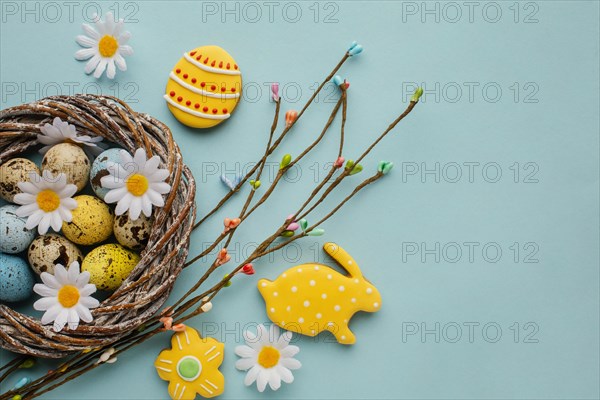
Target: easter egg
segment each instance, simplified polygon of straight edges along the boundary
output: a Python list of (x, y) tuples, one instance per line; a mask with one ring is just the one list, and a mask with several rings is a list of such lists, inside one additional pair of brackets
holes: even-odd
[(81, 251), (71, 242), (62, 236), (55, 234), (46, 234), (46, 235), (36, 237), (29, 246), (27, 256), (30, 265), (38, 275), (45, 271), (54, 275), (54, 265), (60, 264), (66, 267), (70, 266), (72, 262), (77, 262), (81, 265), (83, 258)]
[(34, 162), (24, 158), (14, 158), (0, 165), (0, 197), (6, 201), (13, 202), (15, 195), (22, 192), (18, 186), (18, 182), (30, 182), (29, 173), (34, 172), (40, 175), (40, 170)]
[(129, 275), (140, 260), (140, 256), (118, 244), (107, 244), (96, 248), (89, 253), (84, 259), (82, 266), (82, 271), (88, 271), (90, 274), (90, 283), (94, 284), (98, 289), (111, 291), (116, 290)]
[(21, 258), (16, 256), (0, 253), (0, 301), (5, 302), (16, 302), (24, 300), (31, 296), (34, 283), (33, 274), (25, 261)]
[(6, 205), (1, 207), (0, 208), (0, 251), (13, 254), (18, 253), (26, 249), (35, 237), (35, 231), (26, 228), (26, 218), (17, 217), (16, 210), (20, 207), (13, 205)]
[(199, 47), (185, 53), (170, 73), (164, 97), (170, 110), (178, 121), (189, 127), (198, 128), (209, 128), (215, 126), (229, 118), (239, 101), (242, 87), (241, 73), (234, 59), (223, 49), (217, 46), (212, 45)]
[(98, 155), (92, 164), (90, 172), (90, 181), (92, 189), (99, 198), (104, 199), (109, 190), (110, 189), (103, 188), (101, 184), (101, 178), (109, 175), (108, 167), (111, 162), (117, 163), (121, 162), (120, 152), (125, 150), (117, 148), (111, 148)]
[(113, 229), (115, 237), (120, 244), (134, 250), (140, 250), (145, 247), (149, 237), (152, 226), (152, 219), (147, 217), (142, 213), (137, 220), (133, 221), (129, 218), (128, 212), (124, 214), (115, 217)]
[(90, 161), (82, 148), (74, 144), (68, 143), (62, 143), (51, 147), (45, 155), (42, 161), (42, 170), (52, 172), (54, 176), (60, 173), (64, 173), (67, 178), (67, 183), (74, 184), (77, 186), (77, 190), (81, 191), (87, 183), (90, 170)]
[(97, 198), (87, 195), (82, 195), (74, 197), (77, 203), (77, 207), (71, 211), (72, 215), (72, 222), (63, 222), (62, 229), (64, 236), (71, 241), (77, 244), (84, 245), (89, 245), (96, 244), (105, 240), (112, 234), (113, 222), (113, 212), (104, 202)]

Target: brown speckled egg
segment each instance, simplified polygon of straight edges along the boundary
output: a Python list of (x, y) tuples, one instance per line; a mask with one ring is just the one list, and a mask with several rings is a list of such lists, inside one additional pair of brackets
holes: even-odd
[(140, 260), (140, 256), (118, 244), (107, 244), (96, 248), (89, 253), (85, 258), (82, 265), (82, 271), (88, 271), (90, 274), (90, 283), (94, 284), (99, 290), (116, 290), (129, 275)]
[(67, 178), (67, 182), (77, 186), (78, 191), (82, 190), (87, 183), (91, 166), (90, 161), (85, 153), (79, 146), (69, 143), (62, 143), (54, 146), (46, 153), (42, 161), (42, 170), (47, 170), (53, 173), (55, 176), (60, 173), (65, 173)]
[(14, 196), (21, 192), (17, 184), (19, 182), (30, 181), (29, 176), (29, 172), (34, 172), (40, 175), (40, 170), (34, 162), (24, 158), (14, 158), (3, 163), (0, 167), (0, 197), (6, 201), (13, 202)]
[(77, 261), (81, 266), (83, 259), (81, 251), (71, 242), (62, 236), (55, 234), (47, 234), (42, 236), (38, 236), (30, 245), (28, 251), (28, 260), (31, 267), (38, 275), (45, 271), (54, 275), (54, 266), (59, 263), (68, 269), (71, 263)]
[(90, 245), (99, 243), (107, 239), (112, 234), (113, 228), (113, 220), (114, 218), (112, 210), (101, 200), (92, 196), (86, 195), (82, 195), (74, 197), (77, 202), (77, 207), (72, 210), (72, 222), (63, 222), (62, 230), (65, 237), (76, 244), (85, 245)]
[(129, 218), (128, 213), (115, 217), (113, 231), (114, 229), (114, 234), (118, 242), (122, 245), (131, 249), (139, 251), (145, 247), (149, 237), (152, 225), (152, 219), (142, 214), (140, 216), (137, 220), (133, 221)]

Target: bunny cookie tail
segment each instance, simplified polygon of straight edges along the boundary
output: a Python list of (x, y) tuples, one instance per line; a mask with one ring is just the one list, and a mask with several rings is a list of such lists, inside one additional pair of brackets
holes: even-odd
[(333, 259), (337, 261), (341, 267), (343, 267), (352, 277), (359, 278), (363, 276), (358, 265), (354, 259), (341, 247), (335, 243), (329, 242), (325, 243), (323, 247), (326, 253), (330, 255)]

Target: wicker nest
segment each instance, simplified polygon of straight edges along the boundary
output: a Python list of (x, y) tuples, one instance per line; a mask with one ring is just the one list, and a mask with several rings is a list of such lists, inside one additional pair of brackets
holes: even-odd
[(119, 144), (133, 153), (135, 149), (143, 146), (149, 154), (158, 155), (171, 173), (169, 180), (172, 190), (165, 201), (165, 207), (154, 210), (154, 223), (147, 246), (141, 254), (141, 260), (131, 274), (116, 291), (93, 311), (94, 321), (90, 324), (82, 324), (74, 331), (67, 328), (58, 333), (52, 331), (51, 325), (43, 326), (39, 320), (19, 313), (7, 306), (0, 304), (0, 346), (10, 351), (44, 358), (61, 358), (87, 349), (110, 345), (152, 319), (165, 303), (188, 255), (190, 235), (195, 218), (195, 181), (189, 168), (183, 164), (181, 153), (167, 126), (148, 115), (135, 112), (126, 104), (115, 97), (88, 95), (50, 97), (34, 102), (6, 109), (0, 112), (0, 164), (38, 144), (37, 135), (44, 124), (49, 123), (56, 117), (75, 125), (79, 130), (103, 137), (107, 140)]

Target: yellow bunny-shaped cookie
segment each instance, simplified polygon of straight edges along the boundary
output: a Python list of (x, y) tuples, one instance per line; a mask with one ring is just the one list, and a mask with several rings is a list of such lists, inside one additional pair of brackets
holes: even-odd
[(326, 265), (311, 263), (293, 267), (284, 272), (274, 282), (262, 278), (258, 283), (258, 288), (266, 303), (267, 314), (271, 321), (284, 329), (309, 336), (315, 336), (324, 330), (330, 331), (340, 344), (355, 344), (355, 337), (348, 327), (349, 320), (357, 311), (377, 312), (381, 306), (381, 297), (379, 291), (363, 277), (359, 267), (351, 256), (336, 243), (326, 243), (323, 249), (347, 271), (349, 275), (343, 275)]

